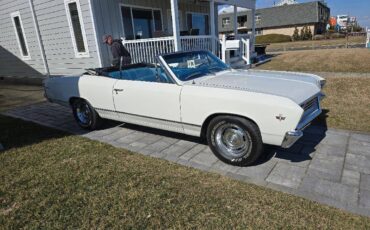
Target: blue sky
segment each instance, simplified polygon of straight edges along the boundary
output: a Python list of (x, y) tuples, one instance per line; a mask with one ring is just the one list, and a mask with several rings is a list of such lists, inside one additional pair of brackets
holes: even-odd
[[(367, 25), (370, 29), (370, 0), (326, 0), (326, 1), (328, 5), (331, 9), (331, 15), (345, 14), (349, 14), (351, 16), (356, 16), (361, 26), (366, 27)], [(257, 0), (257, 7), (260, 8), (269, 7), (273, 5), (274, 1), (279, 2), (279, 0)], [(313, 1), (311, 0), (296, 0), (300, 3)]]

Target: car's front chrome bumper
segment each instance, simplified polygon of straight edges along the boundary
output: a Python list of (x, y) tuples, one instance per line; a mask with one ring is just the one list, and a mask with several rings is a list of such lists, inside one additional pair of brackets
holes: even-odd
[(289, 148), (295, 144), (303, 135), (303, 132), (301, 130), (297, 130), (295, 131), (291, 131), (287, 132), (284, 138), (284, 140), (281, 146), (283, 148)]

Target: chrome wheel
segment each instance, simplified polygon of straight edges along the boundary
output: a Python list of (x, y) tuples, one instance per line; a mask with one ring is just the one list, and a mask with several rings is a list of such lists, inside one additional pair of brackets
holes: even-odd
[(239, 126), (235, 124), (229, 123), (224, 123), (218, 127), (215, 131), (215, 143), (219, 149), (221, 154), (226, 158), (231, 160), (243, 157), (247, 157), (250, 155), (252, 147), (252, 142), (249, 133)]
[(78, 119), (79, 122), (83, 125), (89, 125), (91, 122), (91, 111), (89, 106), (85, 103), (79, 103), (76, 108), (76, 115)]

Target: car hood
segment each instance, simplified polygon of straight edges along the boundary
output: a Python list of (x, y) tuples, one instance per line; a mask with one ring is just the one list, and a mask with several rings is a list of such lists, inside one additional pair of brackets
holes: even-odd
[(301, 73), (269, 71), (243, 70), (233, 70), (231, 71), (226, 71), (213, 75), (209, 75), (195, 80), (190, 84), (199, 86), (208, 87), (221, 88), (246, 91), (280, 96), (288, 98), (299, 104), (303, 103), (308, 99), (319, 93), (321, 90), (319, 86), (320, 77), (313, 75)]

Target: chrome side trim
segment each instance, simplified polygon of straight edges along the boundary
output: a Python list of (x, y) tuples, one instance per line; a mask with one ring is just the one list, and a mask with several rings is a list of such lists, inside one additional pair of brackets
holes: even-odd
[(180, 133), (185, 133), (184, 130), (190, 130), (196, 133), (200, 133), (201, 126), (197, 125), (184, 123), (180, 122), (167, 120), (144, 116), (139, 115), (120, 112), (109, 110), (98, 108), (94, 108), (98, 113), (101, 117), (105, 118), (138, 125), (154, 128), (175, 132)]

